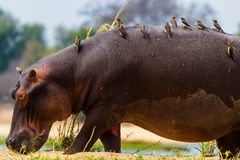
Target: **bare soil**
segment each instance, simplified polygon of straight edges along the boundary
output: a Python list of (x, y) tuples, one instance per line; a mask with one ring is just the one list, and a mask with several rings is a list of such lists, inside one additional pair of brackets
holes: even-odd
[(141, 156), (137, 154), (121, 154), (106, 152), (89, 152), (79, 153), (71, 155), (64, 155), (63, 152), (56, 152), (56, 151), (37, 153), (26, 155), (20, 155), (7, 150), (4, 151), (0, 151), (0, 159), (13, 160), (11, 159), (18, 160), (28, 160), (35, 159), (33, 160), (39, 159), (46, 160), (51, 159), (78, 160), (205, 160), (203, 159), (210, 160), (216, 160), (220, 158), (216, 157), (218, 156), (205, 158), (197, 156), (184, 156), (176, 157), (168, 156), (170, 157), (158, 156)]

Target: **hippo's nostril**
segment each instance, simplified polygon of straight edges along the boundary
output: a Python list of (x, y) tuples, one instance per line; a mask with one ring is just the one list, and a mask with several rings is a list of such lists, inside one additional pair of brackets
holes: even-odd
[(13, 146), (16, 140), (16, 138), (15, 137), (11, 137), (6, 139), (6, 144), (8, 147)]
[(14, 138), (12, 137), (8, 139), (10, 145), (13, 144), (14, 140)]

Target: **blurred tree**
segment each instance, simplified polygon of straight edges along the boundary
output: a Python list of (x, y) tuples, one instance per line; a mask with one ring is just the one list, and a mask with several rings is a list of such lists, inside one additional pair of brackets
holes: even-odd
[[(136, 24), (134, 23), (142, 24), (146, 24), (157, 25), (164, 24), (169, 21), (172, 16), (181, 17), (186, 17), (191, 23), (193, 20), (200, 19), (206, 21), (206, 23), (209, 23), (210, 17), (214, 15), (214, 10), (210, 6), (206, 4), (202, 5), (198, 3), (179, 3), (182, 1), (170, 0), (130, 0), (124, 8), (123, 12), (120, 16), (123, 21), (128, 24)], [(91, 5), (86, 5), (90, 7), (82, 7), (80, 13), (88, 18), (84, 21), (83, 25), (89, 25), (93, 20), (96, 15), (99, 14), (97, 24), (103, 23), (107, 23), (111, 24), (120, 7), (126, 0), (115, 1), (113, 0), (108, 0), (107, 3), (91, 3)]]
[(46, 55), (47, 55), (47, 49), (44, 38), (44, 30), (45, 32), (44, 26), (43, 26), (39, 24), (26, 24), (21, 27), (21, 40), (18, 45), (22, 47), (22, 56), (20, 64), (20, 66), (24, 68), (32, 64), (39, 59)]
[(24, 68), (32, 64), (39, 59), (43, 57), (46, 53), (46, 46), (42, 43), (38, 41), (33, 39), (34, 40), (31, 40), (27, 41), (25, 48), (23, 52), (23, 54), (20, 65), (21, 65), (22, 68)]
[(39, 24), (26, 24), (21, 27), (21, 40), (25, 42), (28, 41), (35, 40), (45, 45), (44, 34), (45, 29), (43, 25)]
[[(32, 57), (36, 56), (36, 60), (39, 55), (33, 55), (35, 54), (33, 51), (31, 56), (30, 55), (30, 50), (34, 51), (33, 46), (34, 47), (37, 47), (36, 50), (39, 50), (39, 46), (35, 44), (38, 43), (44, 46), (45, 46), (44, 35), (44, 28), (42, 25), (38, 24), (30, 24), (32, 25), (26, 24), (20, 27), (17, 22), (12, 16), (0, 9), (0, 49), (1, 47), (0, 54), (0, 72), (7, 68), (8, 65), (10, 61), (17, 57), (18, 57), (22, 56), (23, 51), (24, 52), (24, 56), (29, 56)], [(29, 59), (31, 61), (27, 62), (25, 61), (29, 58), (23, 57), (24, 60), (24, 64), (30, 64), (32, 61)], [(29, 44), (34, 44), (34, 45), (30, 47)], [(35, 40), (35, 43), (31, 42)]]
[[(68, 29), (63, 26), (60, 26), (56, 28), (55, 38), (56, 44), (56, 48), (64, 48), (74, 43), (75, 37), (77, 35), (79, 35), (83, 41), (83, 39), (86, 39), (89, 29), (85, 28), (80, 28)], [(91, 36), (95, 34), (95, 32), (96, 31), (92, 30), (89, 36)]]
[(19, 31), (17, 27), (17, 23), (15, 19), (10, 15), (6, 13), (2, 10), (0, 9), (0, 49), (0, 71), (3, 71), (8, 65), (8, 64), (12, 57), (14, 57), (18, 54), (16, 46), (18, 42), (19, 38)]

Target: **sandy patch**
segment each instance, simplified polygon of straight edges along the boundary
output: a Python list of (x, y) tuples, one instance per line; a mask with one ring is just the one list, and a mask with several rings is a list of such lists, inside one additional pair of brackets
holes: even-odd
[(10, 125), (8, 124), (0, 124), (0, 136), (6, 137), (8, 135), (10, 131)]
[(0, 109), (0, 125), (3, 124), (10, 124), (11, 122), (12, 115), (13, 109), (11, 105), (13, 104), (1, 104)]
[(12, 159), (16, 160), (21, 159), (21, 160), (30, 159), (47, 159), (45, 158), (54, 159), (62, 159), (81, 160), (94, 160), (98, 158), (100, 160), (148, 160), (187, 160), (191, 159), (192, 160), (199, 159), (204, 160), (202, 159), (211, 160), (215, 160), (219, 159), (217, 156), (215, 157), (204, 158), (195, 156), (189, 156), (187, 157), (183, 156), (182, 158), (169, 156), (171, 157), (157, 156), (141, 156), (137, 154), (121, 154), (105, 152), (89, 152), (79, 153), (71, 155), (65, 155), (61, 152), (53, 152), (55, 151), (39, 153), (31, 154), (26, 156), (17, 154), (7, 150), (4, 151), (0, 151), (0, 159), (12, 160)]

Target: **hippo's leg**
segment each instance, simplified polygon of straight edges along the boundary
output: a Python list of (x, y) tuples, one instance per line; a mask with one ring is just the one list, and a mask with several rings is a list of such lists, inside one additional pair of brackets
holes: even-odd
[(65, 152), (67, 154), (72, 154), (78, 152), (80, 152), (89, 151), (93, 145), (97, 140), (97, 139), (101, 137), (101, 135), (114, 125), (118, 123), (114, 121), (117, 120), (112, 116), (110, 112), (106, 110), (106, 107), (101, 106), (97, 106), (95, 107), (87, 113), (85, 121), (79, 133), (76, 137), (71, 145)]
[(107, 152), (113, 152), (120, 153), (121, 151), (121, 143), (120, 128), (120, 124), (118, 124), (114, 126), (110, 129), (103, 133), (101, 137), (100, 138), (100, 139), (104, 146), (104, 150)]
[(229, 157), (232, 157), (237, 155), (238, 153), (239, 155), (240, 147), (240, 131), (234, 131), (218, 139), (217, 140), (217, 145), (224, 159), (226, 156), (226, 152), (229, 151), (231, 151), (228, 153), (230, 153)]

